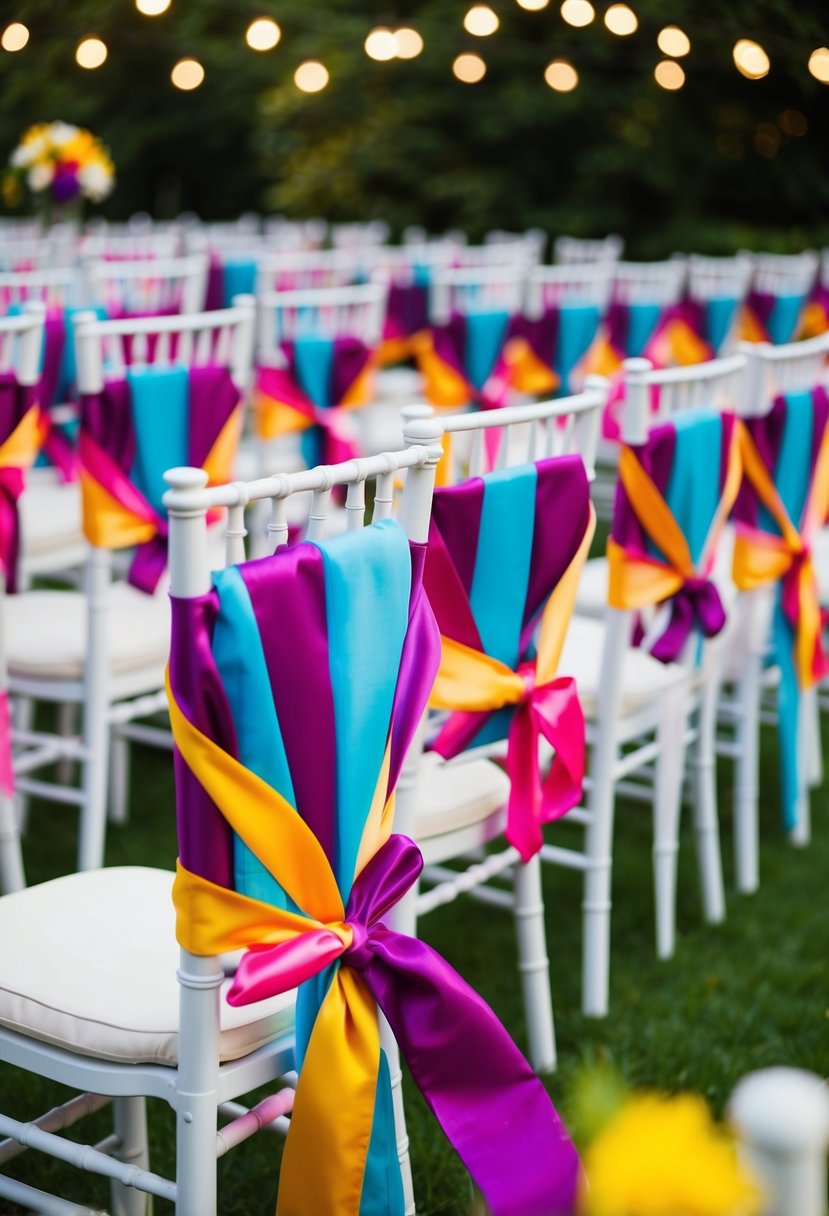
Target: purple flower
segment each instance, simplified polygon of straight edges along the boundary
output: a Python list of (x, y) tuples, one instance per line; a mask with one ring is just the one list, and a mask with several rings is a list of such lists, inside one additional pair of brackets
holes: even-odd
[(80, 191), (80, 184), (78, 176), (78, 165), (74, 162), (56, 165), (55, 175), (51, 184), (51, 192), (56, 202), (65, 203), (76, 197)]

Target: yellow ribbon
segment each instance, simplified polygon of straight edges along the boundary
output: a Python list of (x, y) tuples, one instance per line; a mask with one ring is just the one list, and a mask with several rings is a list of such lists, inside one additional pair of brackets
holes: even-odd
[(740, 590), (750, 590), (783, 579), (797, 560), (800, 564), (797, 576), (798, 598), (798, 618), (795, 630), (795, 652), (798, 681), (803, 689), (815, 684), (814, 657), (821, 638), (822, 623), (817, 580), (809, 548), (810, 541), (829, 513), (829, 425), (822, 436), (800, 532), (792, 521), (752, 438), (746, 427), (741, 428), (742, 459), (746, 477), (781, 531), (780, 537), (758, 530), (738, 527), (733, 556), (733, 580)]
[[(509, 667), (489, 655), (442, 635), (441, 663), (430, 700), (432, 708), (478, 712), (487, 712), (520, 703), (527, 691), (524, 679)], [(569, 622), (574, 608), (579, 577), (592, 541), (596, 524), (595, 511), (591, 502), (587, 527), (576, 553), (548, 600), (542, 615), (538, 638), (535, 672), (535, 685), (540, 686), (552, 680), (556, 673)]]
[[(677, 593), (687, 581), (701, 577), (694, 564), (686, 538), (663, 496), (631, 448), (625, 445), (620, 452), (619, 477), (634, 513), (647, 534), (667, 560), (663, 562), (656, 557), (633, 557), (611, 535), (607, 545), (609, 576), (608, 602), (612, 608), (634, 610), (661, 602)], [(722, 494), (712, 522), (706, 547), (712, 553), (738, 493), (742, 477), (741, 449), (738, 434), (742, 427), (736, 419), (727, 458), (727, 468)]]
[(474, 395), (474, 391), (465, 378), (443, 360), (435, 350), (431, 332), (423, 331), (412, 338), (412, 347), (421, 373), (425, 381), (424, 392), (431, 405), (447, 408), (459, 408), (469, 403)]
[[(192, 954), (210, 956), (259, 944), (277, 945), (321, 929), (338, 937), (344, 953), (353, 937), (334, 875), (321, 845), (293, 807), (282, 796), (196, 728), (184, 715), (172, 694), (168, 672), (166, 682), (174, 740), (182, 758), (232, 828), (240, 836), (305, 915), (299, 915), (220, 887), (178, 865), (173, 894), (177, 915), (177, 940)], [(372, 1125), (380, 1056), (380, 1043), (376, 1004), (363, 980), (348, 967), (337, 967), (313, 1027), (299, 1081), (289, 1134), (282, 1159), (277, 1216), (307, 1216), (308, 1212), (341, 1216), (358, 1212)], [(386, 799), (389, 759), (388, 746), (358, 854), (358, 873), (390, 835), (394, 798)]]
[(0, 447), (0, 467), (25, 469), (30, 467), (36, 458), (43, 438), (45, 420), (39, 407), (35, 405), (28, 409), (21, 420)]

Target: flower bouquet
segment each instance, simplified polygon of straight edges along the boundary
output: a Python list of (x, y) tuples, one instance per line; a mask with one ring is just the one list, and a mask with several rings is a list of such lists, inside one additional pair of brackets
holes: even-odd
[(115, 179), (113, 163), (105, 146), (88, 130), (61, 121), (33, 124), (24, 134), (11, 156), (3, 192), (7, 202), (14, 198), (19, 200), (27, 189), (50, 218), (57, 210), (78, 206), (81, 200), (100, 202), (111, 193)]

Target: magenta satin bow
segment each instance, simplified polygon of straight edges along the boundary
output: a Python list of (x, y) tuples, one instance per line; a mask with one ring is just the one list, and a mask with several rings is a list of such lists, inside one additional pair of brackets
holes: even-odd
[(392, 835), (356, 878), (346, 910), (346, 923), (353, 929), (353, 944), (343, 953), (341, 939), (327, 929), (312, 929), (289, 943), (251, 948), (243, 957), (228, 995), (229, 1004), (240, 1005), (274, 996), (321, 972), (334, 959), (358, 972), (389, 1023), (414, 1078), (448, 1138), (485, 1197), (493, 1216), (572, 1216), (580, 1168), (577, 1153), (546, 1092), (490, 1008), (440, 956), (424, 943), (389, 929), (381, 920), (418, 879), (423, 863), (419, 848), (405, 836)]
[(713, 637), (722, 631), (727, 619), (719, 592), (714, 582), (707, 578), (694, 578), (687, 580), (680, 590), (672, 597), (670, 607), (671, 615), (667, 628), (651, 649), (650, 653), (662, 663), (673, 662), (679, 657), (695, 623), (707, 639)]

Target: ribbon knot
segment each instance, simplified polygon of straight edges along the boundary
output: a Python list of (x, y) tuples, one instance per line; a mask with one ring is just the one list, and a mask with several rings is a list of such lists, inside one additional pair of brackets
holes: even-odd
[(345, 926), (352, 931), (352, 938), (351, 945), (346, 948), (341, 961), (353, 970), (360, 972), (364, 971), (371, 957), (371, 951), (368, 944), (373, 929), (359, 921), (348, 921)]
[(671, 615), (667, 628), (651, 649), (651, 654), (662, 662), (673, 662), (679, 657), (695, 624), (707, 639), (720, 634), (726, 623), (726, 615), (718, 589), (710, 578), (695, 576), (687, 579), (673, 597), (671, 603)]
[(524, 688), (519, 700), (517, 704), (526, 704), (532, 700), (537, 690), (536, 677), (536, 663), (528, 661), (520, 664), (516, 673), (523, 682)]

